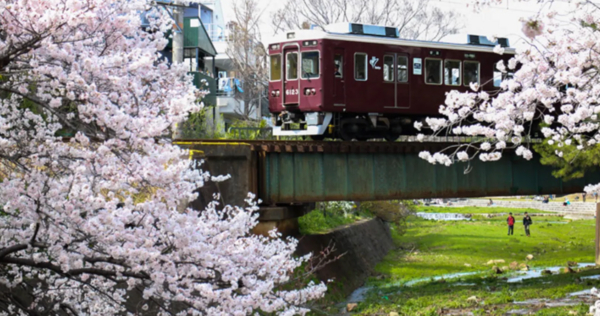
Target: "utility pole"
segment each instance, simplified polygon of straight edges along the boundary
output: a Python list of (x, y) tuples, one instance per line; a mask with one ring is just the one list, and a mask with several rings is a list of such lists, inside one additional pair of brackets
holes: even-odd
[(180, 5), (180, 1), (175, 1), (173, 9), (173, 18), (176, 25), (174, 29), (173, 40), (172, 63), (183, 63), (184, 59), (184, 36), (183, 32), (184, 24), (184, 7)]

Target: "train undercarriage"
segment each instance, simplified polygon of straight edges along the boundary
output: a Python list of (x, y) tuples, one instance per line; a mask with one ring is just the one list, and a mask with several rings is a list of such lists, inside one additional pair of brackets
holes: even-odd
[(339, 139), (346, 141), (356, 140), (361, 141), (365, 141), (371, 139), (384, 139), (388, 141), (394, 141), (403, 135), (415, 135), (416, 131), (412, 125), (416, 117), (404, 116), (397, 116), (375, 113), (354, 114), (344, 113), (325, 113), (321, 112), (305, 113), (283, 112), (273, 116), (273, 135), (278, 136), (308, 136), (315, 140), (322, 140), (326, 138)]

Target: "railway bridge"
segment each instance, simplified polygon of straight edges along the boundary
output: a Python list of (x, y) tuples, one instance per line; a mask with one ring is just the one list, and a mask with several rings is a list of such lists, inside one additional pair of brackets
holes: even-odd
[(382, 142), (342, 142), (276, 141), (184, 140), (176, 142), (180, 146), (190, 149), (192, 158), (204, 161), (203, 169), (207, 170), (213, 175), (231, 175), (233, 179), (218, 183), (209, 183), (201, 189), (199, 198), (193, 206), (201, 208), (213, 199), (214, 193), (220, 193), (222, 204), (243, 205), (248, 192), (255, 193), (261, 201), (259, 232), (276, 227), (283, 232), (296, 229), (298, 217), (309, 211), (312, 203), (322, 201), (365, 201), (403, 199), (442, 198), (460, 198), (494, 196), (560, 194), (581, 193), (586, 184), (600, 182), (600, 172), (587, 172), (584, 178), (565, 182), (551, 175), (552, 168), (540, 164), (538, 156), (528, 161), (508, 152), (500, 161), (484, 163), (478, 160), (472, 161), (466, 173), (467, 164), (456, 164), (450, 167), (430, 164), (417, 156), (422, 150), (435, 151), (447, 147), (448, 143)]

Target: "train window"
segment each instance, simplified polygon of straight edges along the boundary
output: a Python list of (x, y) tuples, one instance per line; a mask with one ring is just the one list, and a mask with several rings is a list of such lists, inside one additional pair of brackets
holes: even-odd
[(343, 76), (343, 55), (341, 54), (335, 54), (334, 59), (335, 77), (342, 78)]
[(465, 61), (463, 65), (463, 71), (464, 85), (468, 87), (471, 83), (475, 83), (479, 84), (480, 82), (480, 64), (479, 62), (469, 61)]
[(282, 71), (281, 64), (281, 55), (274, 55), (270, 56), (270, 80), (272, 81), (276, 81), (281, 80), (281, 69)]
[(366, 81), (368, 78), (367, 58), (367, 54), (362, 53), (358, 53), (356, 54), (355, 55), (355, 80), (360, 81)]
[(497, 69), (496, 65), (494, 65), (493, 81), (494, 87), (500, 87), (503, 80), (511, 79), (515, 76), (513, 71), (501, 72), (501, 71)]
[(314, 51), (312, 52), (302, 52), (302, 79), (318, 78), (320, 73), (319, 68), (319, 51)]
[(394, 82), (394, 56), (385, 55), (384, 57), (383, 64), (383, 78), (385, 82)]
[(408, 58), (405, 56), (399, 56), (398, 59), (398, 82), (408, 82)]
[(298, 78), (298, 54), (296, 53), (288, 53), (286, 56), (286, 76), (287, 80), (297, 80)]
[(438, 59), (434, 59), (426, 58), (425, 61), (425, 76), (427, 84), (431, 84), (442, 85), (442, 60)]
[(461, 85), (461, 63), (460, 61), (450, 60), (445, 60), (444, 72), (445, 82), (446, 85), (457, 86)]

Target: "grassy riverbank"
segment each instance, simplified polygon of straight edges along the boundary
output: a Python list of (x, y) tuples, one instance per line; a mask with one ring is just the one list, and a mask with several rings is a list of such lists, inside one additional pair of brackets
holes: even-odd
[(594, 258), (594, 222), (590, 220), (571, 221), (558, 217), (533, 217), (533, 224), (531, 228), (531, 237), (526, 237), (521, 223), (522, 217), (516, 216), (515, 234), (507, 237), (507, 228), (504, 217), (486, 218), (475, 216), (474, 221), (461, 221), (445, 222), (431, 221), (413, 218), (409, 221), (407, 233), (403, 236), (395, 236), (395, 242), (401, 248), (390, 253), (383, 262), (378, 265), (377, 271), (395, 280), (407, 280), (458, 272), (466, 272), (484, 269), (489, 260), (505, 260), (506, 264), (515, 261), (521, 263), (525, 261), (528, 254), (534, 255), (534, 260), (529, 262), (529, 266), (541, 266), (564, 265), (567, 260), (579, 262), (592, 262)]
[[(499, 276), (489, 274), (481, 276), (464, 277), (450, 281), (442, 281), (423, 283), (411, 287), (397, 286), (391, 286), (370, 292), (365, 301), (359, 304), (355, 312), (359, 315), (387, 315), (392, 312), (408, 316), (459, 315), (505, 315), (509, 311), (528, 309), (527, 315), (550, 315), (554, 316), (569, 315), (586, 315), (594, 299), (589, 296), (581, 302), (573, 302), (571, 306), (560, 306), (552, 307), (544, 306), (543, 301), (538, 299), (546, 299), (560, 304), (569, 302), (569, 294), (599, 286), (600, 281), (580, 279), (585, 276), (600, 274), (600, 270), (589, 270), (574, 274), (566, 274), (554, 275), (536, 279), (525, 280), (521, 283), (508, 283)], [(523, 304), (514, 304), (521, 301)]]
[[(366, 285), (373, 288), (364, 300), (353, 310), (352, 314), (365, 315), (387, 315), (393, 311), (403, 315), (504, 315), (507, 311), (523, 308), (536, 315), (585, 315), (593, 299), (588, 296), (588, 300), (576, 306), (548, 307), (540, 303), (533, 306), (517, 306), (513, 302), (534, 299), (564, 299), (569, 293), (600, 286), (600, 280), (581, 280), (582, 275), (600, 275), (600, 269), (573, 274), (562, 274), (527, 280), (522, 283), (506, 283), (504, 274), (496, 275), (491, 272), (492, 265), (486, 265), (491, 260), (505, 260), (498, 267), (508, 266), (512, 261), (534, 267), (566, 266), (567, 261), (583, 262), (594, 262), (594, 220), (571, 221), (558, 217), (534, 217), (530, 237), (525, 236), (520, 216), (516, 216), (515, 236), (507, 236), (505, 217), (487, 218), (475, 214), (474, 221), (439, 222), (410, 217), (407, 234), (394, 237), (397, 247), (377, 266), (375, 274)], [(491, 213), (490, 209), (497, 209), (498, 213), (511, 212), (519, 215), (525, 210), (493, 208), (434, 208), (419, 207), (418, 211), (473, 214)], [(452, 273), (470, 273), (480, 273), (446, 281), (435, 281), (427, 279)], [(408, 287), (405, 283), (417, 279), (425, 279), (420, 283)], [(533, 260), (526, 260), (528, 254), (533, 255)], [(330, 306), (330, 313), (338, 308)], [(540, 211), (526, 210), (531, 213)]]

